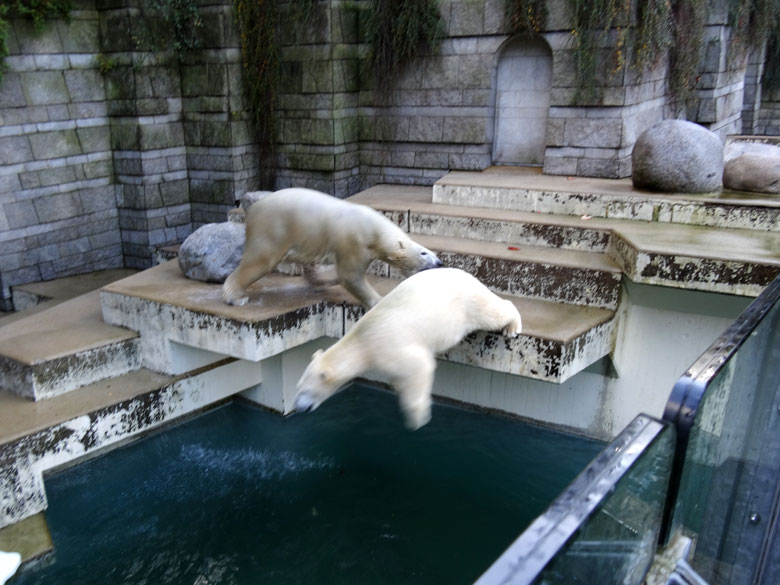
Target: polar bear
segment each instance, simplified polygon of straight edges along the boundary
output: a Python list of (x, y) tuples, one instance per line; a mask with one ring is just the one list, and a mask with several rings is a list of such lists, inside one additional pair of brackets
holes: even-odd
[(351, 380), (368, 372), (380, 373), (397, 390), (407, 426), (415, 430), (427, 423), (431, 415), (431, 390), (436, 363), (435, 355), (452, 347), (474, 330), (502, 330), (505, 335), (513, 337), (521, 332), (521, 317), (513, 302), (498, 297), (472, 275), (456, 268), (441, 268), (415, 274), (399, 284), (360, 319), (346, 335), (327, 350), (316, 351), (298, 383), (294, 407), (295, 411), (312, 411)]
[(441, 261), (429, 250), (411, 240), (407, 234), (382, 214), (366, 206), (338, 199), (317, 191), (299, 188), (290, 188), (265, 194), (249, 207), (246, 219), (246, 239), (245, 248), (239, 265), (226, 279), (222, 290), (223, 298), (228, 304), (242, 305), (247, 302), (246, 288), (270, 271), (283, 260), (303, 263), (305, 276), (313, 284), (322, 284), (309, 264), (331, 261), (335, 263), (339, 282), (368, 310), (382, 297), (366, 281), (365, 272), (372, 259), (380, 259), (399, 269), (406, 277), (418, 271), (441, 266)]

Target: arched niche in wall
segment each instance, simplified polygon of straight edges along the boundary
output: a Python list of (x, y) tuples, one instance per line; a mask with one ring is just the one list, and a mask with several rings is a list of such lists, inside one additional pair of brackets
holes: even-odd
[(494, 164), (517, 165), (543, 165), (546, 145), (546, 130), (552, 75), (552, 51), (544, 39), (537, 36), (520, 35), (509, 40), (503, 47), (497, 61), (494, 141), (493, 148), (493, 160)]

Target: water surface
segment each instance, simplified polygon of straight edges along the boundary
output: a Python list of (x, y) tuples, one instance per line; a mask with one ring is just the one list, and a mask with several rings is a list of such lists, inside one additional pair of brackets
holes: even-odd
[(492, 415), (436, 404), (431, 423), (417, 432), (406, 431), (393, 394), (356, 386), (327, 401), (314, 413), (285, 418), (236, 402), (46, 479), (48, 518), (56, 550), (44, 561), (26, 566), (8, 585), (219, 584), (339, 585), (468, 584), (475, 580), (596, 454), (601, 444)]

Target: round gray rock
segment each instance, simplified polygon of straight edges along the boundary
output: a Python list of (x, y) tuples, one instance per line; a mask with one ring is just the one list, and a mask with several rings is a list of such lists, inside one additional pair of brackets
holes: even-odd
[(223, 282), (232, 271), (238, 266), (243, 252), (245, 239), (245, 228), (243, 224), (231, 222), (222, 222), (203, 225), (186, 238), (181, 246), (178, 257), (180, 267), (187, 278), (207, 282)]
[(743, 154), (725, 162), (723, 182), (725, 188), (735, 190), (774, 194), (780, 194), (780, 156), (767, 156), (756, 154)]
[(637, 140), (632, 151), (632, 183), (638, 188), (671, 193), (700, 193), (718, 191), (722, 188), (723, 162), (723, 145), (718, 135), (697, 124), (681, 120), (666, 120), (644, 131)]

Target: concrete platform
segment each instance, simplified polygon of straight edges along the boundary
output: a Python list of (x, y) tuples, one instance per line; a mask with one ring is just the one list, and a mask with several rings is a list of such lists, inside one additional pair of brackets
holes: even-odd
[(493, 167), (480, 172), (453, 171), (440, 179), (433, 186), (432, 203), (568, 215), (648, 221), (717, 227), (780, 231), (780, 199), (769, 195), (726, 191), (712, 194), (662, 194), (634, 189), (630, 179), (604, 179), (543, 175), (540, 170), (522, 167)]
[[(250, 303), (242, 307), (228, 306), (221, 301), (220, 286), (190, 280), (184, 277), (175, 260), (106, 286), (101, 292), (104, 320), (140, 332), (142, 361), (145, 367), (167, 373), (174, 373), (195, 363), (184, 357), (183, 346), (210, 353), (258, 361), (321, 337), (340, 338), (362, 314), (362, 309), (338, 286), (315, 291), (300, 277), (273, 274), (263, 278), (250, 288)], [(613, 339), (613, 311), (592, 307), (582, 307), (537, 299), (506, 296), (516, 304), (523, 318), (523, 335), (497, 344), (498, 334), (475, 334), (465, 341), (461, 350), (448, 352), (446, 359), (490, 369), (559, 383), (610, 352)], [(372, 284), (384, 295), (400, 281), (371, 276)]]

